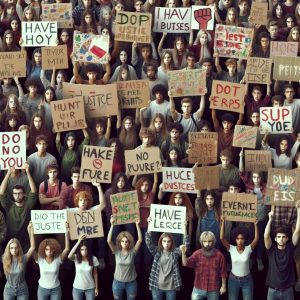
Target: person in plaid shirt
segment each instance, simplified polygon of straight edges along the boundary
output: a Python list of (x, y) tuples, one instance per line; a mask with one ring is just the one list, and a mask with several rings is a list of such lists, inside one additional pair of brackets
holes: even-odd
[[(226, 280), (227, 276), (225, 259), (222, 253), (215, 248), (216, 239), (214, 234), (209, 231), (204, 231), (200, 237), (200, 241), (202, 248), (196, 251), (187, 259), (186, 252), (186, 246), (181, 246), (182, 254), (182, 265), (195, 269), (195, 275), (194, 286), (191, 297), (192, 300), (198, 300), (207, 298), (209, 300), (219, 300), (219, 294), (223, 295), (226, 291)], [(221, 281), (221, 287), (219, 286)]]

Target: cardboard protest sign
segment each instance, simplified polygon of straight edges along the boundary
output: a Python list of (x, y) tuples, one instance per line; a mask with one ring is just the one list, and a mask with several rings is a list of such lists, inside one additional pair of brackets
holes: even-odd
[(299, 170), (295, 169), (292, 170), (288, 169), (280, 169), (272, 168), (268, 170), (268, 176), (266, 192), (265, 199), (265, 204), (268, 205), (283, 206), (287, 206), (294, 207), (296, 201), (300, 200), (300, 181)]
[(257, 208), (257, 195), (250, 194), (244, 193), (236, 193), (222, 192), (222, 214), (226, 221), (243, 222), (255, 222), (257, 217), (256, 218)]
[(258, 150), (245, 150), (245, 171), (253, 172), (257, 172), (268, 171), (269, 168), (272, 168), (272, 164), (271, 153), (270, 151)]
[(198, 30), (214, 30), (214, 7), (212, 6), (208, 6), (194, 5), (190, 8), (192, 9), (191, 18), (191, 29)]
[(53, 122), (55, 132), (62, 132), (66, 131), (82, 129), (87, 127), (85, 119), (83, 96), (73, 98), (55, 101), (51, 101), (50, 105), (51, 107), (51, 111)]
[(59, 28), (73, 28), (72, 9), (72, 3), (58, 3), (48, 4), (42, 3), (42, 11), (43, 21), (57, 21), (58, 27)]
[(126, 169), (126, 173), (130, 175), (149, 174), (159, 172), (161, 172), (162, 165), (160, 153), (160, 149), (157, 147), (150, 147), (146, 148), (131, 150), (125, 150)]
[(65, 44), (66, 45), (62, 45), (54, 47), (44, 47), (40, 50), (42, 50), (42, 69), (45, 70), (52, 70), (54, 66), (57, 69), (68, 69), (69, 65), (68, 62), (68, 58), (67, 45)]
[(22, 47), (33, 47), (52, 46), (56, 46), (57, 36), (57, 22), (51, 22), (39, 21), (29, 22), (25, 21), (27, 22), (22, 22)]
[(112, 209), (112, 215), (114, 216), (115, 224), (117, 225), (122, 224), (135, 223), (136, 219), (140, 219), (139, 206), (137, 191), (135, 190), (133, 191), (132, 191), (121, 193), (114, 194), (110, 196), (111, 205)]
[(118, 95), (119, 97), (121, 108), (125, 109), (134, 108), (140, 108), (148, 106), (148, 104), (150, 97), (149, 80), (130, 80), (128, 81), (121, 81), (117, 82)]
[(249, 18), (251, 21), (251, 23), (261, 25), (267, 25), (268, 23), (268, 4), (267, 2), (263, 3), (255, 2), (253, 1), (251, 4), (251, 9)]
[(66, 210), (31, 210), (31, 222), (33, 223), (34, 233), (35, 234), (46, 234), (61, 233), (65, 233), (66, 231), (67, 214)]
[(247, 60), (247, 64), (245, 74), (245, 81), (248, 83), (269, 84), (271, 79), (270, 74), (271, 76), (272, 64), (272, 59), (265, 58), (249, 57)]
[(211, 96), (210, 107), (212, 109), (216, 109), (235, 112), (244, 114), (244, 106), (245, 86), (244, 84), (234, 83), (223, 81), (213, 80)]
[(278, 56), (279, 57), (275, 57), (273, 61), (274, 61), (273, 78), (274, 79), (286, 81), (293, 81), (297, 82), (299, 81), (300, 73), (300, 57), (296, 57)]
[(253, 40), (253, 29), (241, 27), (232, 26), (217, 24), (215, 29), (215, 33), (214, 48), (218, 48), (219, 55), (220, 57), (243, 58), (249, 57)]
[(185, 227), (184, 223), (186, 222), (186, 207), (184, 206), (160, 205), (156, 204), (151, 204), (150, 208), (150, 212), (151, 222), (148, 223), (148, 231), (155, 232), (165, 232), (174, 233), (185, 234)]
[(190, 27), (191, 11), (189, 7), (176, 7), (172, 8), (164, 7), (155, 7), (154, 21), (154, 25), (153, 30), (155, 32), (181, 33), (190, 33)]
[(193, 193), (197, 193), (197, 190), (195, 188), (195, 180), (193, 170), (190, 168), (179, 168), (167, 167), (163, 167), (162, 170), (163, 179), (162, 182), (162, 190), (165, 192), (176, 192)]
[(263, 134), (266, 130), (271, 133), (275, 134), (292, 132), (292, 111), (291, 107), (261, 107), (260, 110), (260, 121), (261, 131)]
[(210, 166), (206, 167), (198, 167), (193, 170), (195, 177), (195, 188), (198, 190), (215, 189), (219, 188), (219, 167), (217, 166)]
[(19, 132), (1, 132), (0, 135), (0, 170), (7, 170), (10, 168), (21, 169), (26, 161), (26, 131), (21, 131)]
[(148, 13), (135, 12), (131, 12), (119, 11), (116, 16), (115, 27), (115, 41), (119, 41), (143, 43), (151, 43), (151, 34), (152, 18), (152, 14)]
[(258, 129), (257, 127), (248, 126), (244, 125), (235, 125), (234, 132), (233, 140), (233, 144), (231, 144), (235, 147), (241, 147), (255, 149), (256, 145), (256, 141), (257, 137)]
[(73, 41), (73, 51), (74, 61), (93, 63), (101, 64), (105, 64), (108, 62), (109, 54), (109, 35), (95, 35), (91, 33), (82, 33), (78, 31), (75, 31)]
[(82, 153), (80, 173), (80, 182), (92, 182), (92, 180), (96, 180), (98, 182), (107, 183), (111, 183), (112, 177), (112, 169), (114, 153), (113, 149), (109, 147), (104, 147), (92, 146), (84, 145)]
[(197, 95), (204, 95), (206, 92), (206, 72), (200, 69), (196, 69), (188, 70), (185, 69), (183, 70), (168, 71), (168, 79), (169, 89), (172, 93), (172, 97), (190, 96)]
[(281, 56), (296, 57), (298, 53), (298, 42), (294, 42), (278, 41), (271, 41), (270, 48), (270, 58), (275, 58), (273, 57)]
[(83, 234), (87, 235), (87, 239), (91, 238), (104, 237), (101, 211), (98, 205), (94, 209), (90, 209), (85, 211), (73, 210), (67, 210), (67, 216), (70, 229), (70, 240), (76, 240)]
[(16, 52), (0, 52), (0, 78), (13, 78), (17, 75), (20, 79), (22, 77), (26, 77), (26, 64), (27, 52), (25, 51), (18, 51)]
[(202, 163), (217, 163), (217, 154), (218, 134), (214, 132), (201, 133), (199, 132), (189, 132), (189, 144), (191, 144), (191, 148), (189, 149), (188, 158), (188, 162), (192, 164), (197, 162)]
[(87, 118), (93, 118), (103, 116), (114, 115), (118, 115), (118, 105), (117, 86), (116, 84), (98, 85), (74, 84), (63, 82), (63, 94), (64, 98), (68, 98), (72, 97), (83, 96), (85, 109), (85, 114)]

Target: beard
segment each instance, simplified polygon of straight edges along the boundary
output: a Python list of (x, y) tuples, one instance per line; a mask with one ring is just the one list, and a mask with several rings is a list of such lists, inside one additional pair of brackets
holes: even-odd
[(203, 246), (202, 248), (204, 256), (208, 256), (206, 257), (213, 256), (215, 254), (215, 250), (214, 246), (209, 246), (205, 247)]

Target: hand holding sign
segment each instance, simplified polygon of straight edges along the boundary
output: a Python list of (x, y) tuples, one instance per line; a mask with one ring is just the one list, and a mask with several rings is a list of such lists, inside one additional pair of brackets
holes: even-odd
[(207, 29), (207, 25), (210, 20), (212, 19), (211, 10), (210, 8), (205, 8), (203, 9), (199, 9), (194, 11), (194, 16), (195, 20), (199, 23), (199, 29)]

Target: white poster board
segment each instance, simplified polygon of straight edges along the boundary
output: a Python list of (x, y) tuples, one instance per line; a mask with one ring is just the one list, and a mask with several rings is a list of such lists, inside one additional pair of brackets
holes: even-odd
[(155, 204), (151, 204), (150, 209), (150, 213), (151, 221), (148, 225), (148, 231), (159, 232), (163, 232), (176, 233), (185, 234), (185, 227), (184, 223), (186, 222), (186, 207), (182, 206), (162, 205)]

